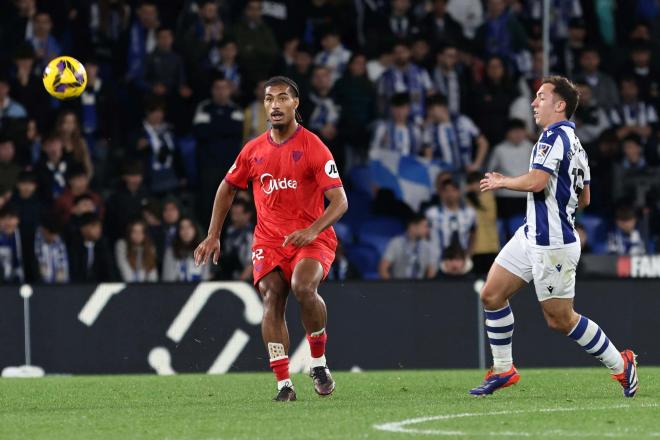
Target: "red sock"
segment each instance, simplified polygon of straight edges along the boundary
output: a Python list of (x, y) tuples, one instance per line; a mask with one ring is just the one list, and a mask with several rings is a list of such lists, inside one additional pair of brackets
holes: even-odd
[(327, 333), (323, 332), (322, 334), (317, 336), (307, 335), (307, 339), (309, 343), (312, 358), (319, 358), (325, 355), (325, 348), (327, 340)]
[(278, 382), (284, 380), (290, 379), (289, 366), (289, 357), (285, 357), (270, 362), (270, 367), (273, 371), (275, 375)]

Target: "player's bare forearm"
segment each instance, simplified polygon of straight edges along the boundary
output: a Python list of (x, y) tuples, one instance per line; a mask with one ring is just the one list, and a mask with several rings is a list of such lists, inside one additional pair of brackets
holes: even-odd
[(307, 228), (295, 231), (284, 237), (283, 247), (292, 244), (297, 247), (302, 247), (312, 242), (323, 231), (341, 218), (348, 208), (348, 203), (343, 187), (338, 187), (326, 191), (325, 196), (330, 202), (321, 216)]
[(216, 238), (220, 236), (222, 225), (223, 225), (228, 212), (231, 207), (235, 195), (237, 191), (235, 187), (223, 180), (219, 186), (215, 197), (212, 211), (212, 215), (208, 231), (208, 236)]
[(326, 197), (330, 203), (326, 208), (322, 216), (317, 219), (310, 227), (316, 234), (320, 233), (324, 230), (338, 221), (348, 209), (348, 201), (343, 187), (336, 188), (333, 188), (325, 192)]
[(220, 253), (220, 244), (219, 240), (221, 229), (227, 214), (232, 204), (236, 191), (234, 187), (223, 180), (218, 189), (215, 197), (210, 225), (208, 231), (208, 235), (197, 247), (194, 252), (195, 265), (206, 264), (210, 256), (213, 264), (218, 264)]
[(590, 185), (586, 184), (585, 184), (583, 189), (578, 198), (578, 206), (581, 210), (582, 209), (586, 207), (590, 204)]
[(481, 191), (494, 190), (504, 188), (516, 191), (527, 192), (537, 192), (542, 190), (546, 187), (550, 174), (544, 171), (538, 169), (534, 169), (523, 175), (515, 177), (508, 177), (495, 172), (487, 173), (485, 178), (481, 180), (480, 185)]

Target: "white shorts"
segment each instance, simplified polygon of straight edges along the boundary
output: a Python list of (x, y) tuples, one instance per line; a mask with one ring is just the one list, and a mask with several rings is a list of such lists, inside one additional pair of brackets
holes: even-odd
[(575, 294), (575, 284), (576, 268), (582, 251), (579, 241), (567, 247), (550, 249), (531, 246), (524, 234), (524, 226), (518, 229), (515, 234), (499, 253), (495, 260), (496, 263), (528, 283), (533, 280), (538, 300), (542, 301), (552, 298), (573, 298)]

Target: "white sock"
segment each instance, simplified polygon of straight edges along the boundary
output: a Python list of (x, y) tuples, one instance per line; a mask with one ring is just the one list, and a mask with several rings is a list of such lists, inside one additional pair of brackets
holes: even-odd
[(581, 316), (579, 321), (567, 336), (576, 341), (588, 353), (597, 358), (614, 374), (618, 374), (623, 372), (623, 360), (618, 350), (596, 323), (584, 316)]
[(327, 364), (325, 355), (322, 356), (318, 358), (311, 358), (310, 367), (313, 368), (322, 366), (323, 367), (327, 366)]
[(514, 316), (509, 305), (497, 310), (485, 310), (486, 319), (485, 323), (493, 358), (493, 372), (500, 373), (510, 370), (513, 364), (512, 355), (512, 339), (514, 324)]
[(277, 382), (277, 387), (278, 391), (279, 391), (286, 386), (293, 388), (293, 384), (291, 380), (292, 379), (285, 379)]

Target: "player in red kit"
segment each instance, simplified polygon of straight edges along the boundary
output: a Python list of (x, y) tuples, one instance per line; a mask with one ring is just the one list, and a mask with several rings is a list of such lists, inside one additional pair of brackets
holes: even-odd
[[(346, 212), (348, 205), (336, 165), (330, 152), (317, 136), (301, 126), (297, 110), (299, 103), (299, 91), (297, 85), (289, 78), (278, 76), (266, 81), (264, 104), (272, 126), (270, 130), (245, 145), (217, 190), (208, 236), (195, 251), (195, 264), (206, 263), (210, 257), (216, 265), (220, 254), (219, 238), (222, 226), (237, 189), (245, 189), (251, 181), (257, 214), (252, 251), (254, 282), (262, 297), (264, 305), (262, 335), (270, 357), (270, 366), (277, 377), (278, 393), (274, 401), (296, 401), (296, 393), (289, 374), (289, 338), (285, 317), (285, 310), (289, 291), (293, 292), (301, 307), (301, 316), (310, 346), (312, 358), (310, 373), (317, 393), (322, 396), (331, 394), (336, 387), (327, 365), (325, 357), (327, 311), (325, 303), (316, 290), (327, 274), (334, 259), (337, 240), (332, 225)], [(330, 203), (324, 208), (324, 196)]]

